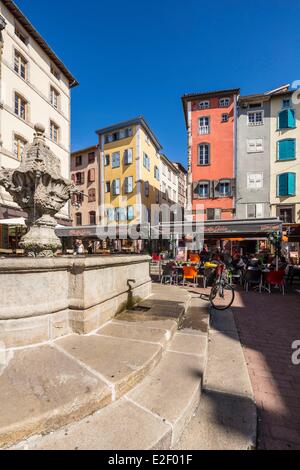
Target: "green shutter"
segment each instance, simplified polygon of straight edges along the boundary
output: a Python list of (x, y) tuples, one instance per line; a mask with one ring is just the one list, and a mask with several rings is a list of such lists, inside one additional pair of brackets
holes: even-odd
[(288, 175), (287, 182), (288, 180), (288, 195), (291, 196), (295, 196), (296, 194), (296, 174), (294, 173), (290, 173), (286, 174)]
[(296, 156), (296, 140), (294, 139), (286, 139), (278, 142), (278, 160), (287, 160), (294, 159)]
[(278, 185), (277, 196), (281, 197), (283, 196), (287, 196), (288, 194), (288, 175), (287, 173), (283, 173), (285, 174), (278, 175)]
[(288, 128), (288, 110), (284, 110), (279, 113), (279, 129), (284, 129)]
[(296, 127), (295, 122), (295, 110), (291, 109), (289, 109), (287, 110), (288, 116), (288, 128), (294, 128)]

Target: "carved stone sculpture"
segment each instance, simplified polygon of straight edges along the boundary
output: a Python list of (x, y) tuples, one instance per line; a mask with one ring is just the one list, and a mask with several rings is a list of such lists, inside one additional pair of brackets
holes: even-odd
[(72, 182), (61, 177), (61, 169), (60, 160), (53, 153), (46, 144), (44, 134), (46, 129), (38, 123), (35, 127), (35, 133), (33, 143), (25, 149), (23, 160), (16, 170), (0, 168), (0, 183), (11, 196), (13, 199), (28, 215), (27, 225), (29, 229), (28, 233), (21, 239), (20, 247), (24, 249), (27, 255), (35, 257), (50, 257), (54, 255), (57, 250), (61, 248), (61, 243), (55, 232), (55, 227), (57, 223), (54, 217), (68, 201), (76, 190)]

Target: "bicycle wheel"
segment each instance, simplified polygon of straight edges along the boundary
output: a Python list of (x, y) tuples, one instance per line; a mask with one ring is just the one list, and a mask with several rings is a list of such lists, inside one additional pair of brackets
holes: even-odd
[(233, 287), (227, 283), (221, 283), (219, 282), (212, 287), (210, 295), (210, 302), (213, 307), (217, 310), (224, 310), (229, 309), (233, 302), (234, 302), (235, 294)]

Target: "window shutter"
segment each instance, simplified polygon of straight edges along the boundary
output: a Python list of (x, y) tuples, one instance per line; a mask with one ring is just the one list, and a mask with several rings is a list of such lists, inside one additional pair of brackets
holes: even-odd
[(285, 174), (278, 175), (278, 196), (286, 196), (288, 192), (288, 174), (285, 173)]
[(296, 152), (296, 143), (295, 139), (287, 139), (278, 142), (278, 159), (281, 160), (287, 160), (295, 158)]
[(114, 179), (112, 182), (112, 191), (113, 195), (116, 195), (116, 182)]
[(127, 209), (127, 216), (128, 220), (133, 220), (134, 218), (134, 213), (133, 206), (128, 206)]
[(288, 128), (288, 110), (284, 110), (279, 113), (279, 129), (284, 129)]
[(230, 196), (235, 197), (236, 195), (236, 181), (235, 179), (231, 179), (230, 186)]
[(128, 149), (128, 158), (127, 156), (128, 160), (128, 164), (131, 164), (133, 161), (133, 151), (132, 149)]
[(263, 205), (262, 203), (258, 203), (257, 205), (256, 203), (256, 218), (263, 218)]
[(218, 198), (220, 195), (219, 191), (220, 183), (218, 180), (213, 182), (214, 183), (213, 196), (214, 198)]
[(295, 126), (295, 110), (291, 109), (289, 109), (287, 110), (288, 118), (288, 127), (290, 128), (294, 128)]
[(248, 204), (247, 207), (247, 218), (255, 218), (256, 215), (255, 210), (255, 204)]
[(199, 193), (198, 189), (199, 183), (197, 182), (193, 182), (193, 199), (199, 199)]
[(288, 173), (287, 178), (287, 182), (288, 188), (287, 195), (292, 196), (294, 196), (296, 193), (296, 174), (294, 173)]
[(85, 180), (85, 174), (83, 171), (81, 174), (81, 184), (84, 184)]

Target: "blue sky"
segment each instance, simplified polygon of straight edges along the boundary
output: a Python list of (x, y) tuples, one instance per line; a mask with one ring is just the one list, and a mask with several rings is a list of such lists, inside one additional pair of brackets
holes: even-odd
[(172, 159), (186, 164), (187, 140), (180, 96), (185, 93), (234, 87), (241, 87), (243, 94), (258, 92), (300, 79), (299, 29), (300, 1), (285, 4), (280, 0), (150, 0), (110, 1), (94, 0), (15, 0), (18, 5), (78, 80), (81, 85), (72, 92), (72, 146), (74, 150), (96, 143), (95, 129), (143, 114), (163, 146), (166, 154)]

